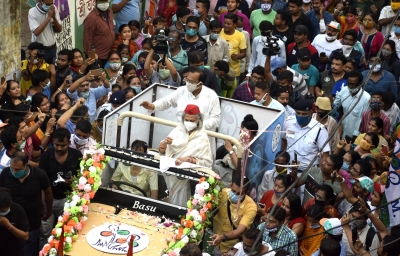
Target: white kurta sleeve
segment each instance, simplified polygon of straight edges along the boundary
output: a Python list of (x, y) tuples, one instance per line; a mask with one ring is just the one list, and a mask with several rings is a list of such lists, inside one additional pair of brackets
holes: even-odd
[(209, 117), (205, 120), (204, 121), (203, 126), (204, 124), (204, 129), (212, 131), (214, 131), (218, 128), (220, 124), (220, 120), (221, 110), (219, 101), (218, 97), (213, 97), (215, 98), (211, 99), (209, 103), (210, 105)]
[(181, 93), (181, 89), (180, 91), (179, 88), (172, 93), (152, 103), (155, 105), (154, 111), (162, 111), (167, 109), (171, 107), (177, 107), (177, 103)]

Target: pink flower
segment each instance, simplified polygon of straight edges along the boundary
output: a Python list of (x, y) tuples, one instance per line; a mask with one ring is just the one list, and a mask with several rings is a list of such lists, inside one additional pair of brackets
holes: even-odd
[(82, 208), (85, 215), (89, 214), (88, 213), (88, 208), (90, 208), (86, 205), (83, 205)]
[(168, 256), (178, 256), (175, 251), (170, 251), (168, 254)]
[(89, 193), (88, 195), (87, 193), (83, 195), (83, 199), (87, 200), (86, 201), (90, 200), (90, 198)]
[(78, 196), (81, 197), (82, 197), (82, 193), (79, 193)]
[(85, 153), (82, 158), (84, 160), (88, 159), (87, 158), (87, 155)]
[(195, 206), (198, 204), (198, 200), (197, 199), (193, 199), (192, 201), (192, 205)]
[(68, 217), (72, 214), (68, 211), (65, 211), (64, 214), (64, 216), (68, 216)]
[(219, 175), (217, 174), (216, 173), (215, 177), (218, 181), (219, 180), (221, 179)]
[(82, 224), (80, 222), (76, 224), (76, 228), (78, 231), (79, 233), (82, 228)]
[(202, 196), (200, 197), (204, 196), (204, 194), (205, 192), (203, 188), (199, 188), (198, 192), (199, 196)]
[(78, 186), (79, 191), (80, 190), (84, 190), (85, 186), (86, 185), (80, 184)]
[(207, 210), (203, 210), (205, 209), (204, 208), (200, 209), (200, 214), (203, 214), (207, 212)]
[(93, 161), (96, 162), (100, 162), (100, 156), (97, 155), (93, 155), (92, 158)]

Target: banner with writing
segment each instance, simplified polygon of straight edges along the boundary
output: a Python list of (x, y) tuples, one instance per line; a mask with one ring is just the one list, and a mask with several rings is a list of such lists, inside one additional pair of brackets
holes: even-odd
[(77, 24), (78, 26), (82, 25), (85, 19), (91, 11), (92, 11), (96, 4), (96, 0), (76, 0), (76, 8)]

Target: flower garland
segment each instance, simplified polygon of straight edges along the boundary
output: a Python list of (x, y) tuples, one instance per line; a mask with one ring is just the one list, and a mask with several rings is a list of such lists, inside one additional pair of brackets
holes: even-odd
[[(77, 240), (79, 232), (81, 231), (87, 218), (90, 200), (93, 198), (100, 185), (101, 181), (100, 175), (106, 164), (110, 161), (110, 157), (104, 156), (105, 151), (100, 144), (98, 144), (85, 151), (85, 152), (80, 163), (80, 170), (74, 178), (72, 185), (71, 183), (72, 190), (67, 196), (67, 200), (64, 206), (64, 211), (63, 215), (58, 217), (58, 222), (52, 231), (52, 235), (49, 237), (48, 242), (39, 253), (39, 256), (54, 256), (58, 255), (57, 251), (60, 242), (64, 242), (64, 251), (67, 252), (71, 251), (73, 242)], [(64, 229), (64, 241), (60, 241), (62, 229)]]
[(187, 205), (189, 209), (186, 216), (181, 216), (181, 224), (176, 226), (175, 227), (175, 231), (174, 240), (169, 242), (168, 247), (164, 252), (163, 256), (178, 256), (181, 249), (188, 243), (201, 243), (204, 231), (211, 223), (210, 220), (212, 216), (212, 210), (218, 206), (219, 192), (225, 187), (223, 183), (219, 181), (220, 177), (214, 177), (210, 176), (207, 180), (204, 176), (201, 178), (196, 186), (194, 195), (188, 200)]

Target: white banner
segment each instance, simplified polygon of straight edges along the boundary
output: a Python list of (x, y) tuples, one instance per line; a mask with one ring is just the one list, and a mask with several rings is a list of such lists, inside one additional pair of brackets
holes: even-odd
[(94, 8), (96, 4), (96, 0), (76, 0), (76, 7), (77, 23), (79, 27), (83, 23), (85, 19), (88, 15)]

